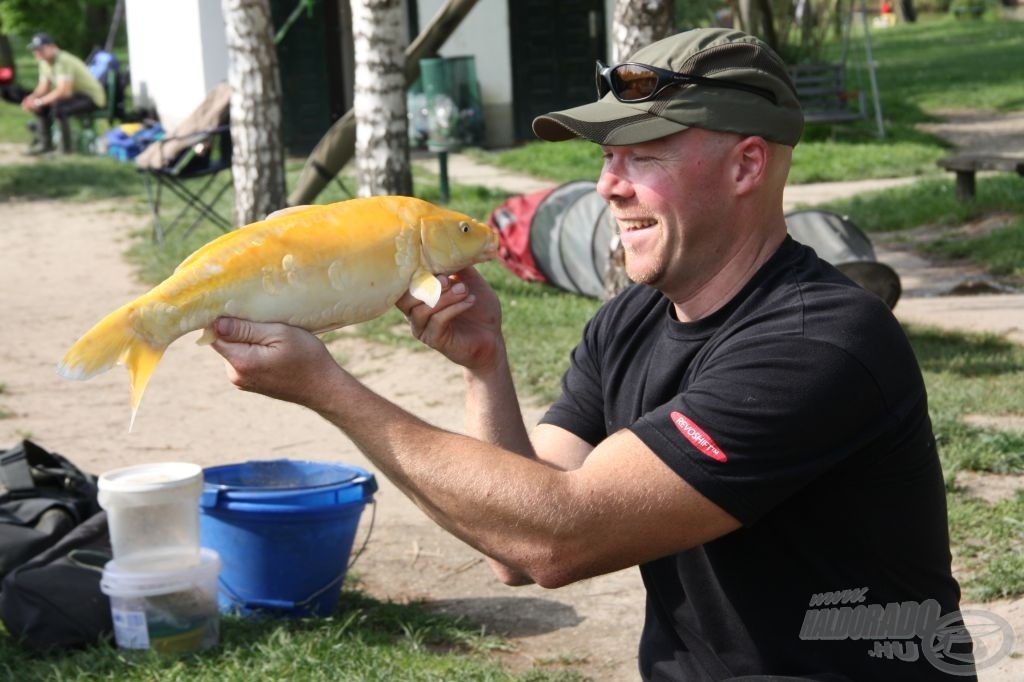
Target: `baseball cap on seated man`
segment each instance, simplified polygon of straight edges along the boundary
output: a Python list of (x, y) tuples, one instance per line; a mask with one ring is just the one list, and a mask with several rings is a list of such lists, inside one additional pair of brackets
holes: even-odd
[(27, 46), (28, 49), (33, 51), (39, 49), (45, 45), (51, 45), (55, 44), (51, 36), (46, 33), (41, 32), (35, 34)]
[(751, 35), (731, 29), (712, 28), (689, 30), (656, 42), (637, 51), (626, 64), (611, 68), (599, 64), (596, 76), (599, 98), (596, 102), (540, 116), (533, 120), (533, 131), (541, 140), (558, 141), (581, 137), (603, 145), (628, 145), (651, 141), (692, 127), (757, 136), (789, 146), (797, 144), (803, 129), (803, 117), (795, 88), (784, 63), (768, 45)]

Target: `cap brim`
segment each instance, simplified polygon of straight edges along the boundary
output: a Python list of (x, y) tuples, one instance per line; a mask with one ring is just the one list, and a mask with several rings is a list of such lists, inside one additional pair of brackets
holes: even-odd
[(651, 141), (685, 130), (688, 126), (648, 113), (646, 104), (641, 108), (627, 105), (608, 96), (600, 101), (536, 117), (532, 124), (533, 132), (541, 139), (549, 141), (562, 141), (578, 137), (600, 144), (611, 145), (630, 145)]

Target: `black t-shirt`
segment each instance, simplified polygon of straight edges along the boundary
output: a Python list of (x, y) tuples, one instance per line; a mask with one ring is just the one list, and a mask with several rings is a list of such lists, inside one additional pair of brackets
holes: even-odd
[(543, 418), (595, 445), (620, 429), (630, 429), (685, 481), (743, 523), (740, 529), (710, 543), (640, 566), (647, 593), (646, 619), (640, 646), (640, 673), (648, 680), (703, 680), (755, 674), (813, 676), (817, 679), (887, 680), (944, 678), (932, 660), (943, 653), (923, 652), (921, 635), (935, 649), (931, 626), (958, 609), (959, 588), (952, 576), (943, 478), (927, 409), (926, 391), (916, 360), (901, 327), (881, 300), (856, 286), (807, 248), (788, 238), (731, 303), (705, 319), (689, 323), (676, 321), (671, 303), (655, 289), (634, 285), (604, 306), (588, 324), (563, 380), (563, 393)]

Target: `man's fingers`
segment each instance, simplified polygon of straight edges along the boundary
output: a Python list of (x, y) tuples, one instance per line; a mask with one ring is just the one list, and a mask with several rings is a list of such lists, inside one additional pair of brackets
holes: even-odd
[(227, 317), (220, 317), (215, 321), (214, 326), (218, 341), (229, 343), (234, 343), (258, 345), (267, 345), (268, 342), (285, 333), (286, 326), (278, 323), (254, 322), (242, 319)]
[[(424, 305), (420, 300), (412, 296), (413, 295), (407, 290), (399, 299), (395, 304), (403, 314), (408, 317), (411, 315), (414, 308), (419, 305)], [(442, 299), (438, 302), (438, 306), (442, 305), (444, 298), (444, 294), (451, 288), (451, 283), (448, 277), (444, 275), (438, 275), (437, 278), (441, 285), (442, 291)]]

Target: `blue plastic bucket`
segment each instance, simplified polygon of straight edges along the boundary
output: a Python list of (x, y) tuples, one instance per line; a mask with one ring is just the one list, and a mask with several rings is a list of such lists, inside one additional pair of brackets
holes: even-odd
[(361, 514), (377, 489), (375, 476), (362, 468), (332, 463), (288, 460), (253, 461), (204, 469), (204, 487), (200, 499), (200, 545), (216, 550), (223, 561), (217, 601), (222, 612), (243, 614), (264, 613), (289, 616), (330, 615), (336, 609)]

